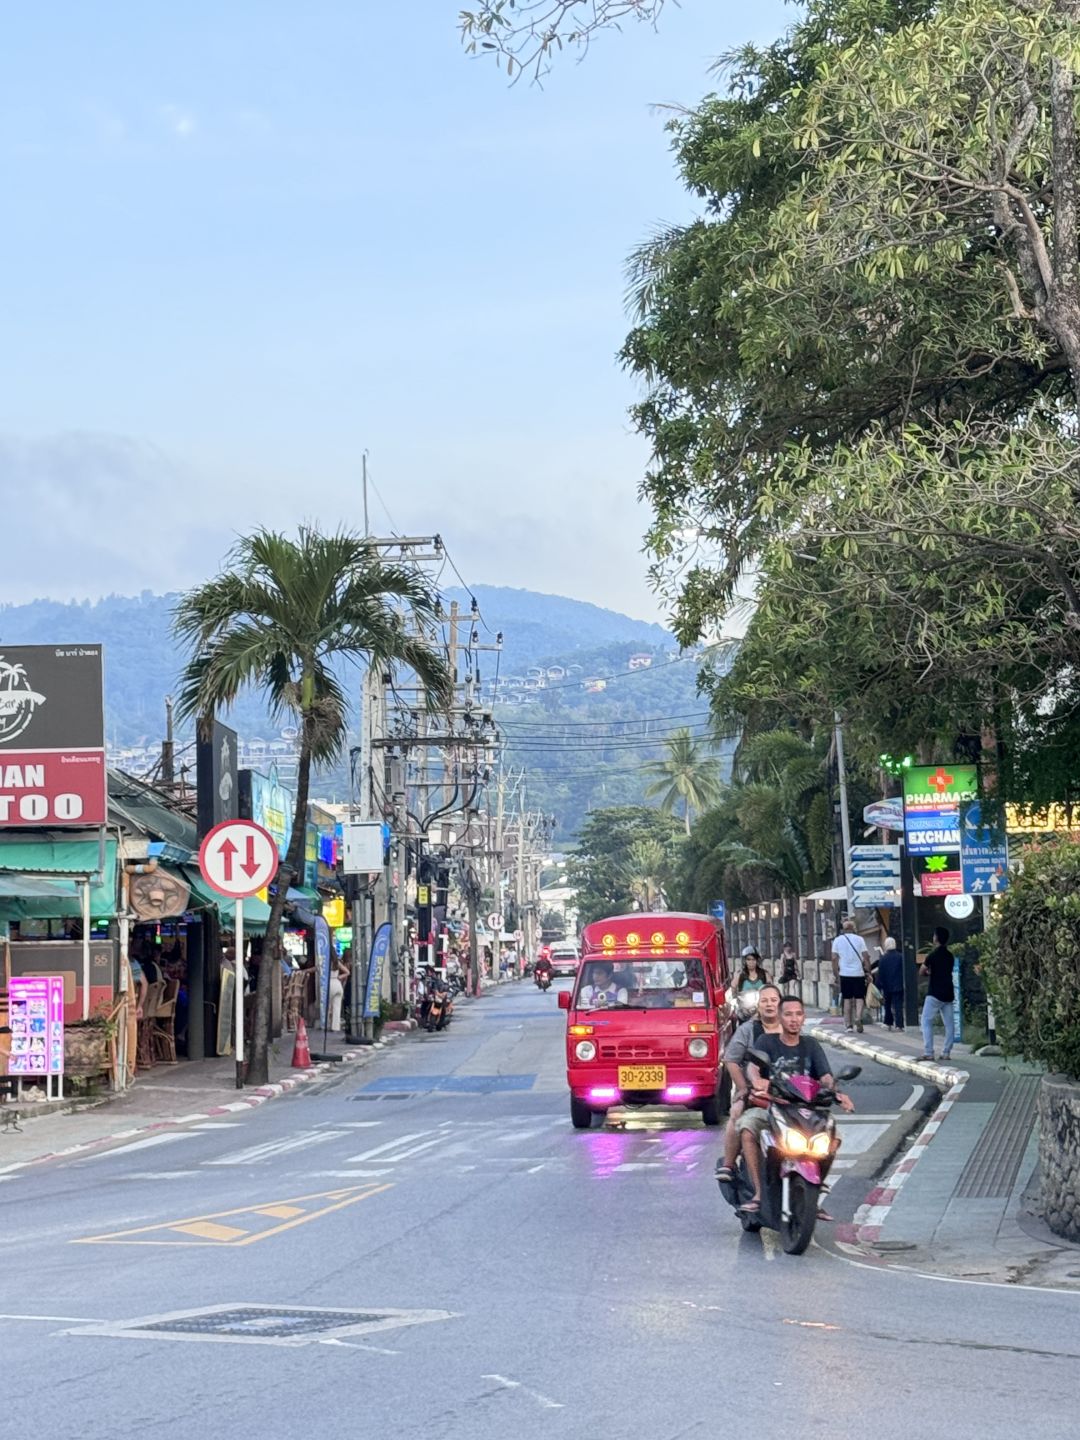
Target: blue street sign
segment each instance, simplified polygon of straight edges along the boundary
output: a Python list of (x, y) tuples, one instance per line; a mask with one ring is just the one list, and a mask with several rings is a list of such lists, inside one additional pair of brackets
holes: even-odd
[(379, 1012), (379, 1006), (382, 990), (382, 977), (391, 941), (392, 929), (390, 923), (384, 923), (378, 928), (374, 937), (370, 952), (363, 1014), (365, 1018), (374, 1018)]
[(996, 894), (1008, 889), (1008, 847), (1004, 819), (999, 808), (986, 801), (973, 800), (962, 804), (960, 834), (963, 893), (971, 895)]
[(709, 915), (723, 924), (726, 919), (726, 906), (724, 901), (712, 901), (709, 906)]

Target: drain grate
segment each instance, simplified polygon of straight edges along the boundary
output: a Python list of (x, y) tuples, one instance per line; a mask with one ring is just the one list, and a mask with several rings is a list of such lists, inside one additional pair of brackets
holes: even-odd
[(965, 1165), (955, 1193), (958, 1198), (1003, 1199), (1011, 1194), (1033, 1126), (1040, 1076), (1016, 1076), (1008, 1084), (989, 1122)]
[(345, 1310), (247, 1304), (231, 1304), (161, 1315), (130, 1321), (84, 1327), (66, 1332), (75, 1335), (93, 1335), (128, 1338), (300, 1345), (451, 1318), (451, 1312), (383, 1308), (370, 1310)]

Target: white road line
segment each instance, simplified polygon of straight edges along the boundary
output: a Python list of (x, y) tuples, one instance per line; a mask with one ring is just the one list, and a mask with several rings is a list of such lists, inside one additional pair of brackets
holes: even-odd
[(917, 1104), (923, 1093), (925, 1087), (920, 1084), (914, 1084), (912, 1088), (911, 1094), (907, 1100), (901, 1105), (901, 1110), (910, 1110)]
[(80, 1164), (126, 1154), (176, 1142), (190, 1137), (191, 1132), (178, 1133), (171, 1132), (152, 1136), (112, 1149), (84, 1156)]
[(308, 1131), (277, 1141), (269, 1142), (216, 1159), (203, 1162), (206, 1166), (236, 1166), (257, 1164), (265, 1160), (307, 1148), (340, 1137), (344, 1132), (328, 1131)]
[(178, 1170), (166, 1172), (140, 1172), (130, 1173), (125, 1176), (126, 1181), (140, 1180), (151, 1181), (164, 1180), (168, 1181), (180, 1178), (189, 1178), (203, 1174), (198, 1170)]
[(192, 1130), (200, 1132), (211, 1132), (236, 1128), (243, 1128), (245, 1122), (226, 1122), (217, 1121), (190, 1126)]
[(396, 1148), (424, 1138), (433, 1132), (426, 1130), (401, 1136), (346, 1160), (346, 1164), (362, 1163)]
[(384, 1156), (382, 1163), (396, 1163), (443, 1143), (442, 1137), (437, 1137), (395, 1154)]
[(354, 1122), (320, 1122), (315, 1128), (321, 1129), (326, 1128), (345, 1130), (373, 1128), (385, 1123), (379, 1120), (366, 1120)]
[(492, 1381), (506, 1389), (519, 1390), (525, 1395), (536, 1401), (542, 1408), (565, 1408), (562, 1402), (555, 1401), (549, 1397), (524, 1385), (523, 1383), (498, 1374), (485, 1374), (480, 1378)]
[(900, 1110), (891, 1112), (856, 1112), (852, 1114), (846, 1114), (837, 1118), (840, 1125), (849, 1125), (867, 1122), (882, 1122), (891, 1123), (900, 1117)]
[(0, 1321), (38, 1322), (55, 1323), (53, 1322), (93, 1325), (104, 1325), (112, 1322), (102, 1320), (87, 1319), (84, 1317), (78, 1317), (47, 1315), (0, 1314)]

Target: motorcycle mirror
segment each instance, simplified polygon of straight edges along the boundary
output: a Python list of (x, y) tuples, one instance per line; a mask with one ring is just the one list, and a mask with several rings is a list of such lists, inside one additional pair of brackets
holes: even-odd
[(560, 991), (558, 994), (558, 1005), (560, 1009), (569, 1011), (571, 1007), (571, 994), (567, 991)]
[(851, 1081), (861, 1074), (862, 1066), (848, 1066), (841, 1069), (836, 1077), (838, 1081), (845, 1082)]
[(752, 1048), (747, 1050), (747, 1058), (753, 1061), (761, 1072), (763, 1076), (768, 1076), (771, 1064), (770, 1057), (763, 1052), (757, 1049)]

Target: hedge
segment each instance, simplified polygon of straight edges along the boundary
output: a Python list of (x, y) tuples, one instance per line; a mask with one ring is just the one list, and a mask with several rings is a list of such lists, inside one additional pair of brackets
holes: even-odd
[(983, 969), (994, 1002), (997, 1033), (1006, 1051), (1045, 1065), (1049, 1070), (1080, 1078), (1080, 845), (1067, 841), (1042, 844), (1024, 851), (1022, 868), (1011, 876), (1010, 887), (996, 904), (994, 918), (980, 946)]

